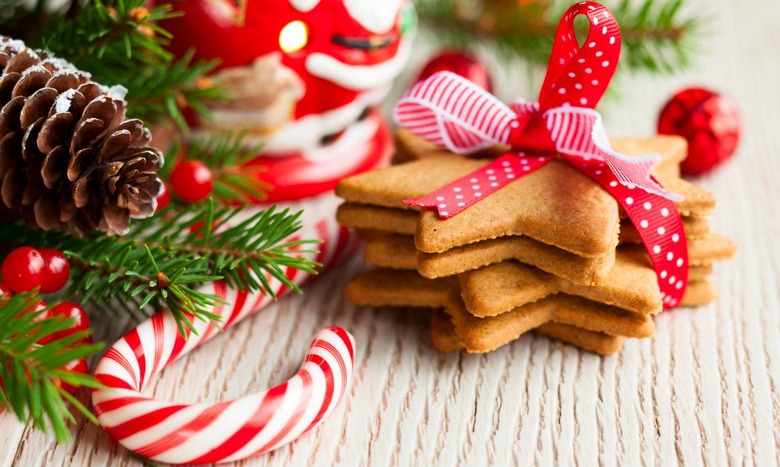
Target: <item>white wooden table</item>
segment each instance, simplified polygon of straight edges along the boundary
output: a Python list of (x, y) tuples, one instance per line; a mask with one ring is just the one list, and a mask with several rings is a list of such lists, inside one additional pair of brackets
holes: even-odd
[[(714, 229), (739, 241), (737, 260), (717, 266), (716, 280), (722, 296), (715, 305), (666, 313), (657, 319), (657, 335), (651, 340), (628, 342), (620, 354), (606, 359), (530, 335), (489, 355), (439, 354), (431, 348), (421, 312), (357, 309), (345, 302), (340, 291), (361, 264), (357, 258), (326, 274), (302, 296), (290, 297), (212, 341), (168, 369), (151, 389), (157, 396), (183, 402), (216, 401), (260, 390), (293, 374), (312, 334), (323, 325), (341, 325), (353, 332), (358, 343), (355, 378), (345, 401), (320, 428), (276, 452), (245, 462), (250, 465), (496, 465), (540, 463), (629, 465), (646, 464), (777, 464), (780, 457), (780, 182), (780, 4), (777, 0), (696, 2), (717, 18), (699, 68), (680, 78), (623, 77), (620, 102), (605, 107), (607, 127), (612, 135), (648, 135), (653, 133), (657, 112), (665, 98), (684, 84), (704, 84), (731, 94), (743, 111), (745, 134), (735, 160), (701, 183), (719, 196), (719, 207), (713, 219)], [(73, 442), (62, 445), (0, 413), (0, 465), (141, 465), (97, 427), (81, 422), (73, 428)], [(111, 341), (130, 325), (113, 319), (95, 318), (98, 336)], [(504, 99), (515, 93), (506, 76), (501, 87)], [(526, 73), (518, 71), (511, 76), (522, 81)]]

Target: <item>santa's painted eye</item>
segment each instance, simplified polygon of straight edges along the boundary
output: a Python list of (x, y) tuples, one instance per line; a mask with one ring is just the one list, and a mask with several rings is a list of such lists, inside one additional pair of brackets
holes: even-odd
[(308, 26), (303, 21), (297, 20), (289, 23), (281, 30), (279, 37), (279, 44), (282, 51), (286, 53), (293, 53), (300, 50), (306, 46), (308, 42), (309, 32)]

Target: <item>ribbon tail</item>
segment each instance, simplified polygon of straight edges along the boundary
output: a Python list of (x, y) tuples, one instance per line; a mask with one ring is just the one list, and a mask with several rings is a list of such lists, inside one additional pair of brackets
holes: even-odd
[(674, 308), (680, 304), (688, 283), (689, 263), (687, 242), (681, 217), (673, 201), (631, 185), (624, 185), (619, 182), (616, 175), (607, 170), (603, 163), (596, 161), (586, 161), (579, 159), (571, 162), (597, 182), (615, 198), (625, 211), (637, 230), (650, 258), (653, 268), (656, 273), (664, 309)]
[(517, 125), (517, 115), (499, 100), (471, 81), (449, 72), (439, 72), (418, 83), (400, 99), (393, 112), (396, 123), (424, 139), (459, 154), (470, 153), (500, 143), (506, 143), (513, 124)]
[(598, 149), (603, 159), (614, 174), (620, 184), (630, 187), (634, 186), (648, 192), (672, 201), (681, 201), (683, 196), (668, 191), (651, 176), (651, 169), (661, 160), (661, 156), (656, 154), (628, 157), (615, 152), (611, 146), (600, 116), (596, 113), (597, 117), (594, 122), (591, 136), (593, 143)]

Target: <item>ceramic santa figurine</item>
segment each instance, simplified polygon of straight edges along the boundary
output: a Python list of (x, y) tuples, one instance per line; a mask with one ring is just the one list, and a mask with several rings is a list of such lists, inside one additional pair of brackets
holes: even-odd
[(228, 100), (211, 104), (215, 119), (197, 121), (200, 131), (247, 130), (247, 143), (262, 144), (263, 151), (253, 163), (265, 166), (260, 178), (274, 187), (265, 202), (291, 201), (314, 196), (332, 190), (341, 178), (385, 164), (390, 156), (391, 136), (377, 109), (389, 92), (393, 80), (405, 66), (409, 55), (415, 20), (411, 3), (405, 0), (189, 0), (173, 3), (185, 15), (168, 21), (165, 26), (174, 34), (171, 50), (180, 55), (193, 48), (198, 59), (218, 59), (221, 63), (212, 78), (228, 93)]

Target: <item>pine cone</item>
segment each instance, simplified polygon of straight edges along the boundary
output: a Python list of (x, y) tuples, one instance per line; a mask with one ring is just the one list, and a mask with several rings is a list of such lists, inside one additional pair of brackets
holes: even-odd
[(85, 236), (97, 230), (120, 235), (127, 232), (130, 218), (144, 218), (153, 214), (163, 184), (156, 173), (163, 163), (162, 153), (148, 146), (152, 136), (140, 120), (125, 120), (124, 87), (107, 88), (91, 81), (89, 74), (78, 70), (68, 62), (49, 56), (46, 52), (29, 49), (20, 41), (0, 36), (0, 187), (0, 218), (22, 218), (29, 224), (46, 230), (60, 229), (79, 236)]

